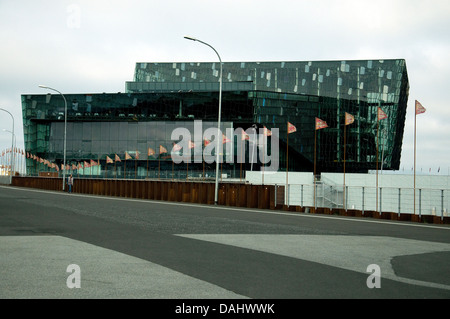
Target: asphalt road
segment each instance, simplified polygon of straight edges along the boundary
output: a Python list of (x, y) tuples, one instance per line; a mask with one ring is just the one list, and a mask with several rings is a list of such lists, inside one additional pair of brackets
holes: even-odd
[(450, 228), (446, 225), (428, 225), (424, 224), (265, 210), (244, 209), (120, 198), (103, 197), (0, 186), (0, 299), (53, 298), (121, 299), (130, 298), (191, 300), (210, 299), (230, 300), (253, 299), (405, 299), (425, 298), (434, 299), (450, 299)]

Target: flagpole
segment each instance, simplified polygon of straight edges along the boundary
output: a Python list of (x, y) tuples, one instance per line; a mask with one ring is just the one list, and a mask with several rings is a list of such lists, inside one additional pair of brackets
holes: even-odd
[(21, 163), (22, 165), (21, 160), (20, 152), (15, 152), (19, 154), (17, 162), (18, 162), (19, 173), (20, 175)]
[(376, 212), (378, 212), (378, 150), (379, 144), (378, 146), (379, 140), (378, 142), (379, 134), (379, 117), (378, 112), (380, 111), (377, 111), (377, 135), (376, 152)]
[(314, 185), (314, 211), (315, 213), (316, 205), (316, 149), (317, 131), (317, 127), (315, 127), (315, 131), (314, 148), (314, 172), (313, 177)]
[(289, 123), (287, 123), (287, 137), (286, 160), (286, 205), (290, 204), (289, 203), (289, 194), (288, 188), (289, 184), (288, 183), (288, 152), (289, 146), (288, 148), (289, 138)]
[(346, 163), (346, 126), (347, 126), (346, 122), (347, 122), (345, 118), (344, 125), (344, 152), (343, 171), (343, 207), (346, 211), (347, 210), (346, 203), (346, 193), (346, 185), (345, 175)]
[(147, 157), (147, 172), (146, 176), (147, 176), (146, 178), (148, 179), (148, 174), (149, 162), (149, 154), (147, 151), (148, 156)]
[(261, 169), (262, 175), (262, 185), (264, 185), (264, 181), (265, 165), (265, 143), (267, 139), (267, 135), (266, 137), (264, 133), (263, 136), (263, 142), (262, 146), (263, 154), (263, 159), (261, 165), (262, 163), (262, 171)]
[(158, 181), (160, 178), (160, 170), (161, 154), (161, 144), (160, 146), (159, 152), (158, 167)]
[(416, 162), (416, 124), (417, 112), (417, 108), (415, 104), (414, 115), (415, 113), (414, 122), (414, 183), (413, 188), (414, 190), (413, 195), (414, 199), (413, 200), (413, 215), (415, 215), (416, 209), (415, 203), (416, 203)]
[(204, 152), (204, 151), (206, 147), (209, 143), (207, 145), (207, 139), (204, 138), (203, 140), (202, 147), (202, 153), (201, 157), (202, 157), (203, 175), (203, 179), (206, 180), (205, 169)]
[(264, 179), (265, 161), (265, 144), (266, 136), (263, 135), (263, 140), (262, 144), (263, 156), (261, 164), (261, 170), (260, 168), (262, 179), (262, 185), (264, 185)]

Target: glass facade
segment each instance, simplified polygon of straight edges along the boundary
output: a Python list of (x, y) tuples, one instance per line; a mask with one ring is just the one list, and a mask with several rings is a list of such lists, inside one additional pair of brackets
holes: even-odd
[[(318, 171), (341, 172), (345, 155), (347, 172), (365, 172), (383, 163), (383, 169), (399, 169), (400, 158), (409, 87), (405, 60), (387, 60), (278, 62), (223, 62), (222, 129), (240, 127), (247, 129), (254, 125), (279, 129), (279, 170), (286, 169), (286, 151), (289, 147), (289, 170), (313, 171), (314, 149), (316, 145)], [(159, 144), (170, 150), (173, 144), (171, 133), (177, 127), (193, 128), (194, 120), (203, 120), (203, 129), (217, 126), (219, 63), (136, 63), (134, 82), (126, 82), (126, 93), (80, 94), (64, 94), (68, 104), (67, 143), (67, 163), (76, 163), (93, 160), (106, 165), (106, 156), (113, 157), (117, 153), (123, 161), (125, 152), (133, 156), (132, 165), (136, 165), (142, 177), (148, 164), (147, 149), (152, 148), (158, 153)], [(56, 163), (62, 163), (64, 146), (64, 99), (58, 94), (22, 95), (25, 147), (27, 152)], [(171, 165), (170, 157), (163, 158), (151, 156), (150, 166)], [(327, 122), (328, 128), (315, 132), (315, 116)], [(27, 162), (28, 173), (36, 173), (40, 168), (30, 158)], [(350, 125), (344, 126), (345, 112), (352, 114), (356, 120)], [(298, 130), (294, 133), (287, 135), (287, 122), (293, 123)], [(377, 121), (378, 107), (388, 115), (387, 119)], [(138, 161), (133, 160), (137, 150), (142, 155)], [(236, 169), (236, 164), (224, 163), (229, 168)], [(245, 169), (251, 168), (246, 160)], [(253, 169), (259, 169), (258, 163)]]

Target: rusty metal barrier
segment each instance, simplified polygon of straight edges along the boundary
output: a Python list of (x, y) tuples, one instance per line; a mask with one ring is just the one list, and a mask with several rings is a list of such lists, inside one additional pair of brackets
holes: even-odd
[[(214, 204), (215, 186), (213, 182), (174, 181), (156, 180), (134, 180), (112, 179), (87, 179), (81, 178), (74, 180), (72, 192), (77, 193), (95, 195), (169, 201), (184, 202), (202, 204)], [(219, 183), (218, 198), (218, 205), (268, 209), (274, 209), (275, 187), (270, 185), (250, 185), (242, 183), (227, 183)], [(12, 186), (34, 188), (56, 191), (62, 191), (62, 179), (54, 177), (13, 177)]]

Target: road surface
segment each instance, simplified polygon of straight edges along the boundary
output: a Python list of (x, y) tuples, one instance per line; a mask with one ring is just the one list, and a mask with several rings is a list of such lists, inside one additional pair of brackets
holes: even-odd
[(362, 299), (385, 298), (393, 299), (437, 298), (450, 299), (450, 228), (446, 225), (428, 225), (415, 223), (267, 210), (248, 209), (85, 195), (0, 186), (0, 299), (52, 298), (81, 298), (122, 299), (135, 298), (180, 300), (191, 299), (200, 300), (293, 299)]

